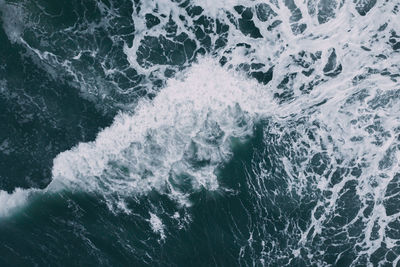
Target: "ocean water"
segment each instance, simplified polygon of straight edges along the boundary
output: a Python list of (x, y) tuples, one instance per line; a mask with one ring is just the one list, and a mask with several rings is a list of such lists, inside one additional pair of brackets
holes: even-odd
[(400, 0), (58, 0), (0, 0), (0, 266), (400, 266)]

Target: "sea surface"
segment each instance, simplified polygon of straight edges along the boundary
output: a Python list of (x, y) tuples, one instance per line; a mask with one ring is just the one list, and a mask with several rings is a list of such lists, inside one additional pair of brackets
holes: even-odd
[(400, 0), (0, 0), (0, 266), (400, 266)]

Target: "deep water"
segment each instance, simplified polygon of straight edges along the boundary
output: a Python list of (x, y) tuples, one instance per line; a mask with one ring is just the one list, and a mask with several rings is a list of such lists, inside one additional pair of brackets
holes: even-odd
[(73, 0), (65, 1), (35, 0), (0, 0), (0, 266), (396, 266), (400, 264), (400, 37), (400, 1), (354, 0), (148, 0)]
[(11, 192), (17, 187), (27, 188), (32, 187), (45, 187), (51, 179), (51, 171), (53, 158), (59, 153), (70, 148), (80, 141), (88, 141), (93, 140), (100, 129), (111, 124), (113, 114), (104, 114), (96, 109), (94, 104), (84, 99), (80, 95), (79, 90), (57, 79), (35, 64), (34, 60), (30, 58), (26, 49), (20, 45), (11, 44), (2, 27), (0, 33), (0, 65), (0, 78), (3, 81), (0, 100), (0, 121), (2, 148), (0, 155), (0, 187), (4, 190)]

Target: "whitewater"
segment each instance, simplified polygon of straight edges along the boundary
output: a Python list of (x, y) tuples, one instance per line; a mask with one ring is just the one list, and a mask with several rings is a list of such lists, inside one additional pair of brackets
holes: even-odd
[[(27, 2), (0, 1), (4, 31), (11, 43), (23, 47), (54, 80), (63, 79), (80, 91), (80, 97), (95, 104), (100, 112), (116, 114), (111, 124), (99, 131), (93, 141), (80, 142), (53, 158), (50, 183), (42, 188), (15, 188), (11, 191), (0, 190), (0, 221), (6, 222), (53, 197), (70, 198), (82, 194), (99, 199), (113, 216), (131, 216), (138, 219), (132, 225), (146, 225), (155, 237), (149, 248), (186, 240), (179, 235), (204, 228), (225, 228), (220, 236), (232, 236), (227, 243), (236, 245), (213, 264), (307, 266), (381, 266), (398, 264), (400, 259), (400, 211), (399, 207), (400, 163), (400, 2), (372, 0), (365, 1), (323, 0), (248, 1), (244, 0), (204, 1), (155, 1), (128, 1), (133, 13), (126, 15), (123, 7), (103, 1), (95, 4), (101, 18), (93, 22), (83, 15), (82, 26), (66, 27), (54, 36), (40, 35), (46, 31), (53, 31), (50, 19), (37, 23), (29, 18), (43, 11)], [(61, 51), (52, 46), (53, 38), (64, 38), (72, 33), (84, 39), (98, 31), (109, 35), (110, 43), (107, 52), (89, 43), (75, 44)], [(122, 32), (113, 32), (114, 20), (125, 16), (133, 21), (121, 23)], [(150, 252), (137, 264), (147, 264), (158, 258)], [(30, 28), (41, 29), (34, 33), (41, 37), (42, 42), (35, 42), (29, 34)], [(173, 264), (175, 260), (167, 257), (157, 263)], [(132, 251), (142, 251), (140, 245), (132, 245)], [(212, 221), (221, 213), (220, 223)]]

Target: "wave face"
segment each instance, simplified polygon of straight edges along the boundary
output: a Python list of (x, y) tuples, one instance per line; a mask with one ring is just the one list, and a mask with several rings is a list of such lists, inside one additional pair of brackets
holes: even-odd
[(0, 40), (0, 118), (0, 202), (0, 265), (137, 265), (184, 266), (189, 264), (213, 266), (396, 266), (400, 259), (400, 171), (399, 167), (400, 155), (400, 2), (368, 0), (253, 0), (236, 0), (56, 1), (0, 0), (1, 25)]

